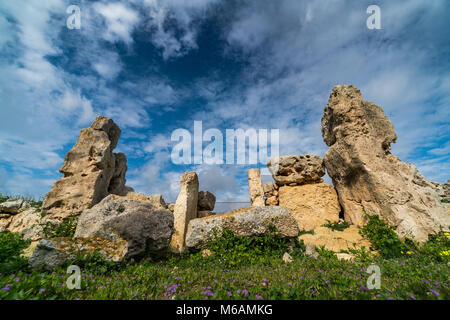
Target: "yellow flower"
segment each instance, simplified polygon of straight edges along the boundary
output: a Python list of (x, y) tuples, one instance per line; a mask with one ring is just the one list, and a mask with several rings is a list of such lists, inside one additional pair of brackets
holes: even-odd
[(409, 255), (413, 253), (410, 251), (407, 252), (408, 256)]
[(402, 254), (405, 252), (401, 251), (401, 255)]

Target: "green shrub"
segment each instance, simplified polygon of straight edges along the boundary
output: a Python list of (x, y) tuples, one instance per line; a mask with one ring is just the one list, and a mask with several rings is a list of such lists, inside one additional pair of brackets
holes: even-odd
[(347, 222), (331, 222), (328, 220), (327, 219), (327, 224), (322, 225), (334, 231), (342, 231), (346, 229), (350, 226)]
[(328, 250), (324, 247), (326, 246), (319, 246), (321, 247), (316, 247), (316, 250), (320, 257), (326, 260), (331, 259), (337, 259), (337, 256), (335, 252), (330, 250)]
[(189, 255), (190, 262), (201, 263), (213, 263), (228, 268), (258, 264), (262, 265), (266, 264), (275, 257), (281, 258), (285, 252), (289, 251), (291, 255), (296, 256), (304, 251), (304, 245), (296, 239), (289, 239), (281, 237), (272, 227), (270, 232), (264, 235), (249, 237), (238, 236), (229, 230), (225, 230), (205, 247), (210, 250), (212, 254), (207, 257), (202, 257), (200, 252)]
[(43, 231), (46, 237), (49, 238), (68, 237), (72, 238), (75, 232), (78, 219), (77, 217), (71, 217), (64, 219), (61, 223), (57, 224), (55, 224), (49, 221), (44, 224), (43, 227)]
[(409, 249), (400, 239), (395, 232), (396, 228), (391, 226), (384, 221), (380, 219), (377, 215), (366, 215), (367, 222), (360, 231), (361, 234), (369, 240), (370, 240), (372, 245), (372, 249), (378, 251), (383, 257), (388, 258), (393, 258), (398, 257), (405, 253), (409, 251)]
[(314, 230), (300, 230), (299, 232), (299, 236), (306, 235), (304, 234), (309, 234), (314, 235)]
[(24, 240), (21, 234), (12, 233), (6, 232), (8, 233), (0, 233), (0, 273), (11, 272), (18, 270), (22, 270), (27, 268), (27, 259), (20, 257), (21, 251), (26, 248), (30, 245), (30, 240)]
[(83, 271), (89, 271), (94, 272), (98, 274), (104, 274), (116, 268), (116, 263), (112, 261), (109, 261), (103, 258), (98, 249), (90, 254), (78, 253), (76, 257), (70, 261), (64, 264), (63, 268), (69, 265), (76, 265), (85, 270)]
[(450, 233), (440, 231), (442, 232), (435, 234), (429, 235), (428, 241), (421, 246), (418, 250), (418, 254), (425, 258), (429, 258), (436, 261), (441, 262), (450, 262)]
[(1, 192), (0, 194), (0, 203), (2, 203), (7, 201), (11, 198), (9, 196), (3, 195)]

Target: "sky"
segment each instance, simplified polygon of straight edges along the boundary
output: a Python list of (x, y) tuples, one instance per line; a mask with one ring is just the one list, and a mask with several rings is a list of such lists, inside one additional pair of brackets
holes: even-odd
[[(201, 189), (215, 193), (218, 201), (248, 201), (247, 170), (254, 167), (264, 168), (265, 164), (174, 164), (171, 155), (177, 142), (171, 140), (172, 133), (179, 128), (193, 133), (194, 121), (202, 121), (203, 130), (217, 129), (225, 136), (226, 129), (279, 129), (279, 155), (288, 155), (312, 153), (322, 156), (328, 149), (322, 138), (320, 121), (332, 88), (339, 84), (352, 84), (360, 89), (364, 98), (382, 107), (394, 125), (398, 139), (391, 152), (404, 161), (413, 163), (428, 180), (445, 183), (450, 177), (450, 3), (446, 0), (407, 0), (401, 1), (307, 0), (132, 0), (128, 1), (42, 0), (0, 1), (0, 193), (42, 198), (61, 175), (58, 171), (66, 154), (76, 142), (80, 130), (90, 125), (98, 114), (111, 117), (123, 131), (115, 152), (124, 152), (128, 159), (127, 185), (144, 194), (162, 193), (167, 202), (177, 199), (180, 175), (186, 171), (197, 171)], [(371, 14), (366, 11), (370, 4), (380, 6), (381, 29), (368, 29), (366, 23)], [(66, 23), (72, 12), (65, 12), (71, 4), (80, 7), (80, 29), (69, 29)], [(271, 180), (270, 176), (263, 176), (264, 182)]]

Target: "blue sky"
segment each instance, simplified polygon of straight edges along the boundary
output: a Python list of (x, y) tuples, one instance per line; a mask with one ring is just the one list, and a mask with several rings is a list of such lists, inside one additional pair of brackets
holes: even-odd
[[(66, 153), (76, 141), (80, 129), (88, 126), (100, 114), (113, 118), (123, 131), (117, 150), (128, 156), (128, 184), (143, 193), (162, 193), (167, 201), (174, 201), (178, 192), (180, 174), (193, 170), (199, 174), (200, 188), (214, 192), (220, 200), (248, 201), (247, 172), (249, 165), (176, 165), (171, 162), (171, 133), (178, 128), (185, 128), (192, 132), (194, 121), (203, 121), (203, 128), (234, 129), (259, 128), (280, 130), (280, 155), (314, 153), (323, 156), (327, 148), (321, 137), (320, 120), (332, 88), (338, 84), (352, 84), (361, 89), (364, 98), (381, 106), (394, 124), (398, 137), (392, 152), (403, 160), (415, 164), (426, 178), (442, 183), (450, 178), (450, 35), (450, 6), (447, 0), (364, 1), (328, 0), (256, 0), (252, 1), (190, 0), (75, 1), (56, 0), (1, 1), (0, 9), (0, 192), (42, 197), (60, 175), (58, 171)], [(366, 28), (367, 7), (373, 3), (381, 7), (381, 30), (370, 30)], [(81, 29), (70, 30), (66, 27), (67, 7), (73, 3), (81, 8)]]

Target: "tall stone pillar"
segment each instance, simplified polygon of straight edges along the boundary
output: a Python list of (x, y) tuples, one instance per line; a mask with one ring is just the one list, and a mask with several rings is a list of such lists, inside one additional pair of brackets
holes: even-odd
[(199, 183), (197, 174), (194, 172), (186, 172), (181, 176), (180, 183), (180, 191), (174, 207), (174, 233), (171, 240), (170, 248), (173, 252), (182, 253), (185, 248), (185, 237), (188, 225), (191, 220), (197, 218), (198, 195)]
[(250, 169), (248, 172), (248, 178), (249, 190), (251, 205), (253, 206), (260, 207), (264, 207), (265, 205), (264, 194), (261, 177), (260, 170), (258, 169)]

